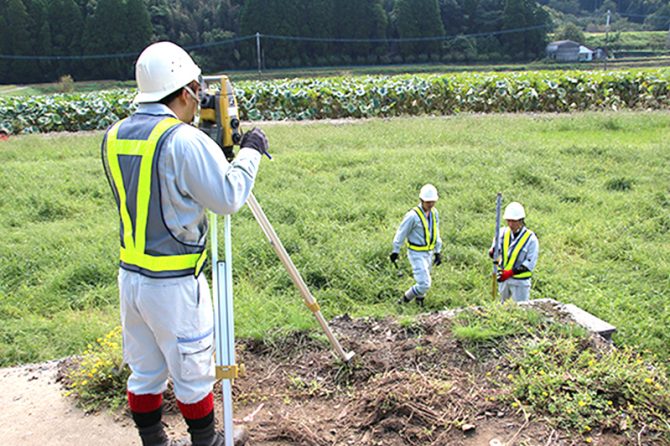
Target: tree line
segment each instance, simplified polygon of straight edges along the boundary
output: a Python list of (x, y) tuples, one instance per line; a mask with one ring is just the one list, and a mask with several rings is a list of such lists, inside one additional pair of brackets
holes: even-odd
[[(260, 59), (265, 68), (359, 64), (527, 60), (542, 57), (551, 23), (550, 14), (534, 0), (215, 0), (0, 0), (0, 78), (3, 83), (51, 82), (66, 74), (77, 80), (98, 79), (132, 79), (133, 64), (141, 50), (151, 41), (170, 40), (191, 48), (194, 56), (206, 72), (256, 67), (258, 54), (256, 38), (243, 39), (239, 37), (262, 33)], [(428, 39), (435, 36), (454, 36), (446, 39)], [(523, 32), (505, 32), (520, 28), (527, 30)]]

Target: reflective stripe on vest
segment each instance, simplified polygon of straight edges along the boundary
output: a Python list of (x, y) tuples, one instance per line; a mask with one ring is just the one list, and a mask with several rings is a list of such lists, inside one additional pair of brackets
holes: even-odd
[[(508, 259), (511, 235), (511, 230), (507, 229), (505, 232), (503, 239), (503, 269), (508, 270), (513, 268), (519, 254), (530, 238), (533, 233), (527, 229), (516, 244), (511, 254)], [(516, 279), (522, 279), (529, 278), (533, 275), (531, 271), (527, 271), (511, 276)]]
[(435, 248), (437, 237), (437, 226), (433, 209), (430, 213), (430, 218), (432, 222), (432, 232), (424, 213), (420, 206), (413, 208), (413, 209), (419, 217), (422, 223), (424, 231), (424, 239), (426, 243), (423, 245), (414, 245), (407, 241), (408, 248), (415, 251), (429, 251)]
[[(150, 205), (160, 206), (160, 195), (152, 196), (152, 182), (157, 180), (158, 176), (154, 165), (156, 152), (162, 135), (182, 122), (175, 118), (169, 117), (158, 120), (146, 139), (127, 139), (118, 137), (119, 130), (126, 119), (117, 123), (108, 131), (106, 139), (106, 157), (112, 182), (118, 197), (122, 236), (120, 252), (121, 267), (152, 277), (177, 277), (193, 274), (197, 276), (201, 271), (206, 259), (206, 252), (203, 246), (187, 245), (176, 241), (161, 218), (154, 218), (150, 223)], [(160, 227), (151, 230), (167, 241), (162, 247), (161, 251), (182, 251), (178, 253), (172, 252), (147, 253), (147, 236), (149, 223)], [(139, 167), (134, 176), (132, 171), (124, 171), (121, 162), (122, 157), (139, 159)], [(134, 215), (135, 221), (133, 226), (130, 206), (135, 203)], [(141, 118), (135, 118), (142, 126)]]

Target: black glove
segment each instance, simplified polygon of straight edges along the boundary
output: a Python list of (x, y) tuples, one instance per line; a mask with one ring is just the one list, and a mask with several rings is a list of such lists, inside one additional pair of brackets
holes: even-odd
[(392, 252), (389, 257), (391, 262), (394, 263), (396, 263), (398, 259), (399, 255), (398, 253), (394, 252)]
[(251, 148), (256, 150), (260, 153), (269, 156), (268, 151), (269, 146), (267, 138), (263, 131), (260, 129), (255, 127), (250, 131), (243, 134), (240, 144), (240, 148)]
[(434, 259), (433, 264), (436, 265), (436, 266), (441, 264), (442, 262), (442, 258), (440, 253), (435, 253), (434, 255)]

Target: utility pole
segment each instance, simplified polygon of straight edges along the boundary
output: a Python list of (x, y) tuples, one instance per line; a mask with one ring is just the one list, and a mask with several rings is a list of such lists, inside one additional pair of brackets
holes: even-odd
[(670, 26), (669, 26), (667, 39), (666, 44), (666, 48), (669, 49), (670, 49)]
[(261, 69), (261, 50), (260, 37), (260, 33), (256, 31), (256, 41), (257, 61), (259, 79), (260, 81), (262, 76)]
[(605, 56), (604, 69), (607, 70), (607, 63), (609, 55), (608, 46), (608, 37), (610, 25), (611, 13), (609, 9), (607, 12), (606, 31), (605, 52)]

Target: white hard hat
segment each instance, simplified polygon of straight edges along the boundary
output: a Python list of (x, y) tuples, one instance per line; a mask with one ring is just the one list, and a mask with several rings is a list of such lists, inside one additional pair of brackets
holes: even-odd
[(520, 203), (516, 202), (510, 202), (506, 207), (504, 212), (503, 219), (508, 220), (520, 220), (525, 218), (525, 211), (523, 207)]
[(197, 66), (187, 52), (177, 45), (171, 42), (164, 41), (155, 43), (147, 47), (140, 55), (136, 64), (136, 79), (139, 91), (133, 102), (140, 103), (156, 102), (199, 78), (202, 70)]
[(438, 201), (438, 193), (436, 188), (431, 184), (427, 184), (422, 187), (420, 191), (419, 198), (423, 201), (429, 202), (430, 201)]

